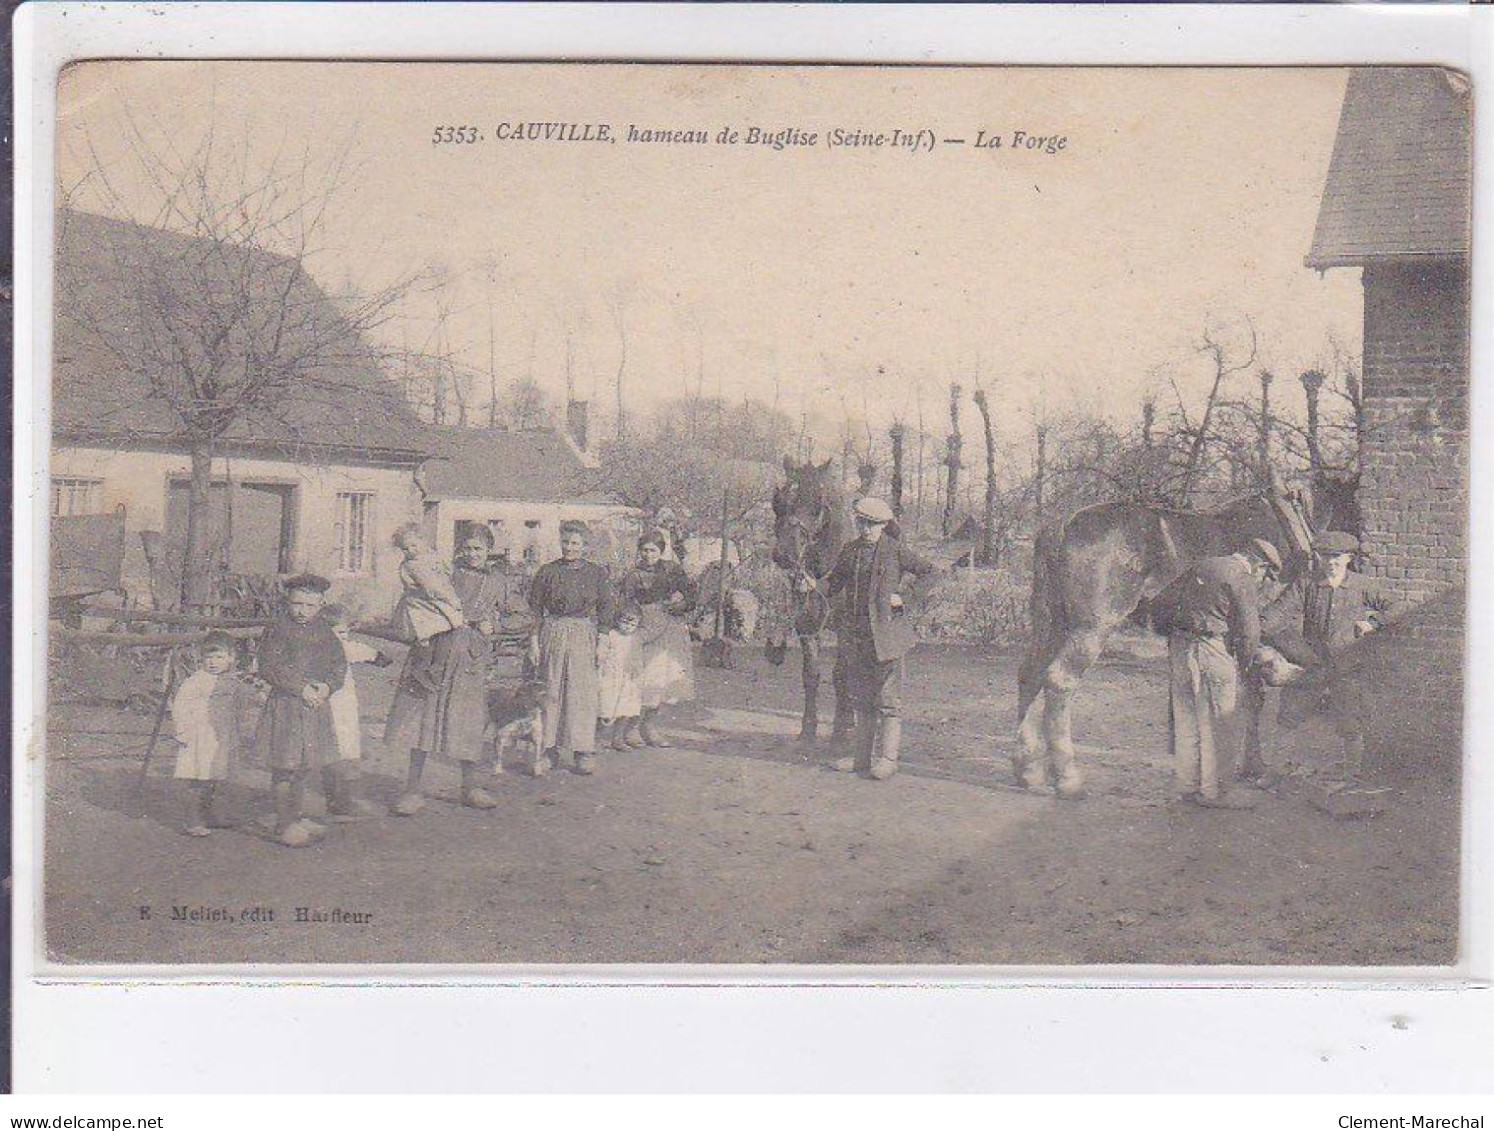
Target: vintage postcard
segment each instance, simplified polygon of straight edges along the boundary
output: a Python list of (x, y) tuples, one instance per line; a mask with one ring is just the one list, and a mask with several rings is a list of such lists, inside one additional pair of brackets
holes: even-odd
[(1443, 67), (1265, 68), (103, 61), (72, 64), (57, 85), (43, 890), (38, 949), (54, 972), (141, 966), (413, 965), (1451, 967), (1458, 962), (1468, 458), (1471, 98), (1467, 76)]

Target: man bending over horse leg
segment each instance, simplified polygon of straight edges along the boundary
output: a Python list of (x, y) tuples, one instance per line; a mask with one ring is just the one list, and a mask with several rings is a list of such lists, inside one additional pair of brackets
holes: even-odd
[[(838, 758), (833, 767), (843, 772), (858, 771), (880, 781), (897, 773), (900, 749), (900, 705), (905, 656), (915, 642), (899, 589), (905, 576), (923, 577), (933, 571), (933, 566), (907, 548), (899, 539), (883, 537), (888, 523), (894, 518), (891, 508), (881, 499), (866, 497), (855, 503), (854, 512), (859, 536), (845, 547), (826, 580), (830, 597), (844, 593), (838, 656), (857, 713), (852, 754)], [(804, 584), (812, 588), (816, 583), (810, 578)], [(877, 749), (879, 724), (882, 745)]]
[(1186, 570), (1157, 597), (1153, 605), (1153, 620), (1169, 634), (1170, 688), (1170, 728), (1180, 799), (1209, 808), (1250, 809), (1256, 804), (1247, 791), (1224, 789), (1220, 777), (1228, 775), (1234, 749), (1231, 723), (1237, 709), (1240, 673), (1254, 664), (1261, 649), (1260, 581), (1280, 574), (1281, 558), (1272, 544), (1256, 538), (1244, 551), (1202, 560)]

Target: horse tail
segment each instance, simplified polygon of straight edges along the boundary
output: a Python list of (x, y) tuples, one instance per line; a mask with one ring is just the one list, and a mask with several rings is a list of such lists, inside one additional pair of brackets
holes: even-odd
[(1030, 640), (1018, 672), (1018, 725), (1024, 720), (1028, 710), (1041, 692), (1048, 667), (1056, 656), (1065, 633), (1064, 612), (1057, 558), (1062, 541), (1062, 532), (1039, 532), (1034, 542), (1032, 589), (1030, 608)]

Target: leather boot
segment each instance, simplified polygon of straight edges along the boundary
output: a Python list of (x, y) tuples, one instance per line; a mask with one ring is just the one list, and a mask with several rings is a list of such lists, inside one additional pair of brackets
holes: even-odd
[(875, 743), (876, 717), (866, 712), (859, 712), (854, 726), (847, 733), (840, 747), (841, 754), (831, 764), (832, 769), (841, 773), (864, 772), (869, 769), (872, 758), (872, 750)]
[(901, 722), (899, 717), (891, 716), (882, 719), (880, 752), (870, 767), (870, 778), (881, 781), (890, 778), (897, 772), (899, 757)]
[(857, 722), (852, 738), (854, 746), (852, 769), (856, 772), (863, 774), (870, 772), (873, 761), (877, 738), (878, 720), (876, 714), (870, 711), (858, 712)]

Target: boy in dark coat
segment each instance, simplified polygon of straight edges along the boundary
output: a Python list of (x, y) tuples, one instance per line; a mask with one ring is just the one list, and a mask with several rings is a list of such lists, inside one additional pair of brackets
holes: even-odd
[(285, 612), (261, 637), (258, 654), (258, 674), (269, 686), (269, 696), (255, 737), (259, 754), (270, 767), (276, 814), (276, 835), (284, 846), (303, 847), (324, 835), (325, 827), (303, 818), (305, 784), (309, 773), (337, 760), (338, 754), (330, 698), (346, 679), (347, 663), (342, 644), (329, 624), (318, 617), (330, 582), (314, 574), (301, 574), (286, 581)]

